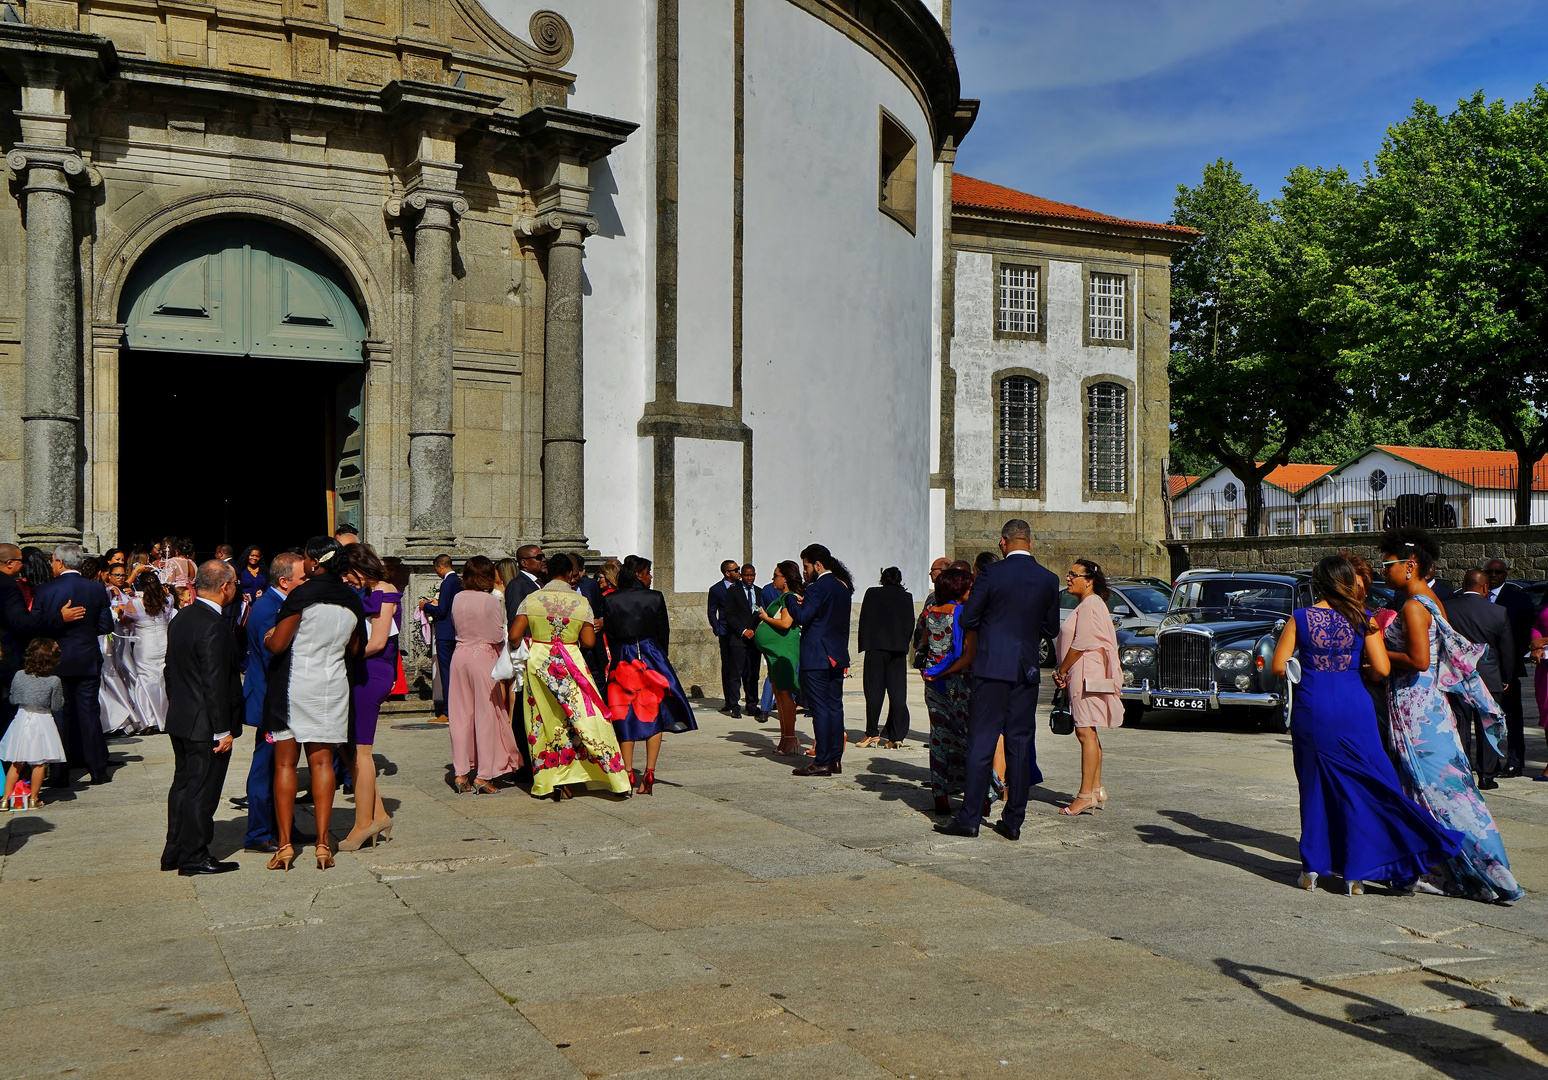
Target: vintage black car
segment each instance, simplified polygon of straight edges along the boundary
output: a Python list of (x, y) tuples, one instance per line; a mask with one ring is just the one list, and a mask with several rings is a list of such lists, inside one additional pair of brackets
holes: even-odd
[(1169, 609), (1157, 628), (1139, 628), (1120, 638), (1120, 660), (1123, 670), (1122, 696), (1129, 722), (1137, 721), (1147, 708), (1207, 712), (1225, 709), (1246, 709), (1265, 730), (1284, 732), (1289, 730), (1290, 702), (1283, 681), (1271, 674), (1269, 661), (1281, 630), (1295, 608), (1312, 604), (1308, 574), (1254, 573), (1198, 569), (1185, 572), (1177, 581)]

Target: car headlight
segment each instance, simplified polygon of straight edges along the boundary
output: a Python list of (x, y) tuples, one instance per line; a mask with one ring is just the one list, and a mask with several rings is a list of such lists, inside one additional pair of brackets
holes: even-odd
[(1125, 669), (1122, 673), (1122, 681), (1124, 686), (1132, 686), (1135, 681), (1135, 674), (1133, 671)]
[(1236, 676), (1234, 681), (1237, 689), (1241, 691), (1248, 691), (1251, 687), (1251, 677), (1246, 674), (1241, 674)]
[(1126, 667), (1133, 666), (1148, 666), (1154, 662), (1154, 651), (1148, 648), (1131, 646), (1120, 650), (1120, 664)]
[(1219, 652), (1216, 658), (1216, 666), (1222, 670), (1243, 669), (1249, 666), (1251, 662), (1251, 653), (1242, 650), (1226, 649)]

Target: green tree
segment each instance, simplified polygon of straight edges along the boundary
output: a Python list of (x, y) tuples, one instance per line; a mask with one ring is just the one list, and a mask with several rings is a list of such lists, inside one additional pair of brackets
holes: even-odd
[(1295, 169), (1277, 199), (1265, 204), (1228, 161), (1221, 159), (1206, 168), (1197, 188), (1179, 187), (1172, 222), (1199, 229), (1202, 238), (1174, 255), (1172, 275), (1173, 332), (1170, 364), (1173, 440), (1183, 455), (1211, 459), (1229, 467), (1244, 484), (1247, 535), (1258, 535), (1263, 511), (1262, 479), (1289, 459), (1306, 439), (1329, 426), (1351, 403), (1341, 355), (1341, 311), (1327, 299), (1346, 277), (1356, 190), (1343, 170)]
[(1532, 468), (1548, 449), (1548, 159), (1548, 93), (1539, 85), (1531, 97), (1510, 107), (1477, 93), (1446, 116), (1421, 101), (1407, 119), (1390, 128), (1374, 165), (1368, 168), (1361, 202), (1368, 240), (1359, 268), (1337, 291), (1338, 301), (1358, 326), (1360, 343), (1349, 353), (1393, 412), (1432, 420), (1471, 411), (1491, 422), (1519, 462), (1516, 523), (1529, 524)]

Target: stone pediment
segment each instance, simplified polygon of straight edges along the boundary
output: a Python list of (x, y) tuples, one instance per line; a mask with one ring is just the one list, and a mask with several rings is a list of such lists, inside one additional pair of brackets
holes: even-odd
[(463, 87), (471, 91), (521, 99), (526, 87), (531, 97), (511, 103), (521, 111), (531, 104), (559, 104), (573, 77), (562, 69), (574, 46), (570, 27), (559, 14), (538, 11), (528, 23), (532, 42), (522, 40), (503, 27), (475, 0), (75, 0), (29, 0), (24, 9), (29, 24), (95, 34), (112, 41), (119, 55), (128, 58), (371, 91), (397, 79)]

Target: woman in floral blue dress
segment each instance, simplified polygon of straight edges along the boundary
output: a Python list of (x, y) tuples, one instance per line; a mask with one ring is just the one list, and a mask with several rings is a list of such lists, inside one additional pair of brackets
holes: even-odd
[[(936, 814), (951, 813), (950, 795), (961, 795), (965, 787), (968, 715), (971, 698), (971, 669), (977, 635), (965, 634), (955, 621), (972, 580), (970, 571), (953, 566), (944, 571), (936, 581), (936, 604), (924, 609), (916, 634), (920, 635), (916, 645), (926, 665), (922, 673), (925, 681), (924, 695), (930, 722), (930, 782)], [(1003, 796), (1003, 780), (991, 771), (991, 788), (987, 802)]]
[(1385, 581), (1409, 597), (1385, 633), (1392, 670), (1388, 688), (1390, 717), (1400, 776), (1408, 793), (1443, 825), (1462, 834), (1462, 851), (1435, 872), (1420, 879), (1420, 888), (1486, 901), (1509, 902), (1524, 893), (1511, 873), (1501, 836), (1477, 787), (1459, 738), (1448, 695), (1462, 697), (1483, 716), (1485, 737), (1499, 749), (1502, 713), (1474, 668), (1485, 647), (1470, 643), (1449, 626), (1437, 597), (1426, 583), (1435, 555), (1433, 541), (1421, 529), (1389, 529), (1380, 540)]

